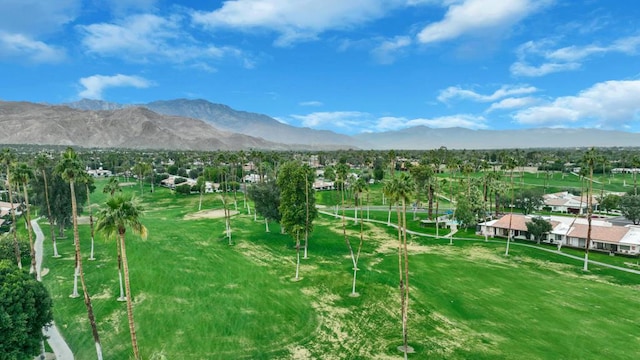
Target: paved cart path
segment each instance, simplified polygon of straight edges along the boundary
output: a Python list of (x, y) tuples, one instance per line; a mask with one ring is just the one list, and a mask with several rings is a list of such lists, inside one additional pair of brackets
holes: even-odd
[[(73, 353), (67, 344), (54, 323), (49, 328), (43, 328), (44, 335), (48, 337), (48, 343), (55, 355), (55, 360), (74, 360), (74, 356)], [(38, 274), (42, 274), (43, 250), (44, 235), (36, 220), (31, 221), (33, 231), (36, 235), (36, 239), (34, 245), (36, 253), (36, 266)]]

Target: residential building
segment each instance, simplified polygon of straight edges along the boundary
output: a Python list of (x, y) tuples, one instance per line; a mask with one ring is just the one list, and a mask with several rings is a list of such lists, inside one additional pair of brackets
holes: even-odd
[[(601, 219), (592, 219), (590, 249), (612, 253), (631, 255), (640, 255), (640, 226), (631, 225), (619, 226)], [(588, 225), (587, 219), (580, 217), (552, 216), (544, 216), (543, 218), (551, 223), (553, 229), (542, 237), (541, 242), (584, 249), (587, 239)], [(526, 223), (538, 215), (507, 214), (500, 218), (478, 224), (478, 233), (492, 237), (507, 237), (510, 227), (512, 239), (534, 240), (527, 230)]]
[[(556, 212), (574, 214), (586, 214), (588, 205), (586, 197), (577, 196), (566, 191), (557, 193), (543, 195), (544, 207), (549, 208), (551, 211)], [(598, 202), (595, 196), (592, 197), (593, 208), (597, 210)]]

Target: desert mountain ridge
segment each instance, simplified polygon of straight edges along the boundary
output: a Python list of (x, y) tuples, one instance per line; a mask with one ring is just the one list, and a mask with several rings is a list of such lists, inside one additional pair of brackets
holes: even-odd
[(145, 104), (123, 104), (84, 99), (76, 102), (56, 105), (19, 102), (0, 101), (0, 125), (5, 130), (0, 135), (0, 143), (9, 144), (72, 145), (87, 147), (193, 150), (233, 150), (248, 149), (281, 150), (390, 149), (423, 150), (434, 149), (444, 146), (451, 149), (484, 149), (598, 147), (637, 147), (640, 143), (640, 134), (610, 130), (575, 128), (541, 128), (514, 130), (474, 130), (456, 127), (448, 128), (433, 128), (418, 126), (406, 129), (376, 133), (366, 133), (350, 136), (329, 131), (295, 127), (280, 122), (266, 115), (236, 110), (226, 105), (212, 103), (206, 100), (179, 99), (156, 101)]

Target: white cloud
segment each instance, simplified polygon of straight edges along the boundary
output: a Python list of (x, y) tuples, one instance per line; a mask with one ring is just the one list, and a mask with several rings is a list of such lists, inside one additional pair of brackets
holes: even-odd
[(84, 88), (78, 95), (82, 98), (97, 99), (102, 99), (102, 94), (105, 89), (113, 87), (125, 87), (146, 88), (152, 85), (149, 81), (141, 77), (118, 74), (113, 76), (95, 75), (79, 79), (80, 83)]
[(619, 39), (610, 44), (605, 46), (594, 44), (583, 46), (570, 46), (561, 48), (551, 51), (546, 54), (546, 58), (553, 60), (567, 62), (579, 61), (596, 54), (602, 54), (610, 52), (616, 52), (630, 55), (635, 54), (640, 46), (640, 36), (633, 36)]
[(532, 86), (523, 85), (515, 86), (503, 85), (502, 87), (491, 94), (487, 95), (480, 94), (472, 90), (464, 89), (459, 86), (452, 86), (440, 91), (440, 93), (437, 99), (442, 102), (446, 102), (451, 99), (455, 98), (468, 99), (478, 102), (488, 102), (495, 101), (502, 98), (533, 93), (538, 91), (538, 89)]
[(519, 76), (534, 77), (538, 77), (553, 73), (565, 71), (571, 71), (579, 69), (581, 66), (581, 64), (573, 62), (569, 63), (544, 63), (538, 66), (533, 66), (526, 63), (520, 62), (515, 62), (510, 68), (510, 72), (514, 75)]
[(61, 61), (66, 57), (64, 50), (58, 47), (49, 45), (43, 42), (35, 40), (21, 34), (17, 34), (5, 33), (0, 31), (0, 58), (15, 58), (26, 59), (30, 62), (39, 63), (53, 63)]
[(349, 28), (384, 16), (386, 10), (395, 6), (406, 5), (404, 1), (394, 0), (383, 0), (379, 1), (365, 0), (249, 0), (230, 0), (224, 2), (220, 8), (210, 12), (194, 12), (192, 16), (194, 23), (212, 29), (223, 27), (245, 30), (256, 29), (267, 29), (280, 34), (274, 43), (279, 46), (287, 46), (296, 42), (316, 39), (318, 35), (328, 30), (343, 29)]
[(540, 99), (533, 97), (511, 97), (509, 98), (505, 98), (498, 102), (492, 104), (486, 111), (488, 113), (497, 110), (508, 110), (522, 108), (535, 104), (540, 102)]
[(640, 121), (640, 80), (631, 80), (627, 81), (610, 81), (598, 83), (574, 96), (560, 97), (547, 104), (533, 107), (517, 112), (514, 116), (514, 120), (520, 124), (541, 125), (562, 125), (579, 122), (588, 123), (592, 126), (614, 127), (618, 125), (624, 126), (630, 123)]
[(291, 115), (291, 117), (301, 122), (301, 125), (305, 127), (316, 128), (340, 128), (347, 131), (351, 131), (359, 128), (362, 124), (367, 122), (371, 119), (371, 115), (367, 113), (355, 111), (338, 111), (334, 112), (316, 112), (306, 115)]
[(72, 21), (79, 15), (82, 4), (82, 0), (58, 0), (54, 1), (32, 0), (2, 0), (0, 3), (0, 31), (22, 34), (28, 37), (36, 37), (45, 34), (56, 32), (64, 25)]
[(420, 118), (410, 119), (402, 117), (383, 117), (379, 118), (375, 126), (375, 130), (380, 131), (398, 130), (403, 128), (407, 128), (417, 126), (425, 126), (433, 128), (444, 128), (461, 127), (471, 129), (486, 129), (487, 127), (485, 117), (467, 114), (459, 114), (457, 115), (445, 116), (433, 118)]
[(549, 3), (549, 1), (541, 0), (464, 0), (460, 1), (445, 1), (448, 9), (443, 20), (428, 25), (416, 36), (421, 43), (434, 43), (454, 39), (463, 35), (475, 34), (479, 31), (493, 31), (510, 27), (521, 20)]
[[(551, 73), (576, 70), (582, 67), (582, 62), (595, 55), (603, 55), (609, 53), (619, 53), (629, 55), (637, 54), (640, 47), (640, 36), (631, 36), (618, 39), (607, 45), (592, 44), (581, 46), (574, 45), (565, 47), (555, 48), (557, 42), (550, 39), (546, 39), (539, 41), (529, 41), (519, 46), (516, 52), (518, 60), (511, 66), (510, 70), (513, 75), (520, 76), (534, 77), (543, 76)], [(531, 65), (532, 62), (538, 62), (540, 65)]]
[(412, 42), (410, 37), (406, 36), (397, 36), (391, 39), (386, 39), (381, 42), (378, 46), (374, 48), (371, 52), (374, 57), (379, 63), (386, 64), (390, 64), (394, 62), (397, 55), (405, 48), (411, 45)]
[(314, 100), (310, 101), (304, 101), (299, 103), (300, 106), (310, 106), (317, 107), (325, 105), (322, 102)]
[(78, 27), (83, 36), (82, 42), (89, 52), (103, 56), (121, 57), (134, 62), (167, 62), (181, 64), (195, 61), (195, 67), (206, 69), (213, 69), (206, 61), (217, 60), (228, 56), (240, 58), (246, 67), (252, 64), (251, 60), (245, 59), (242, 51), (233, 47), (225, 46), (221, 47), (199, 43), (181, 28), (181, 21), (183, 20), (180, 16), (162, 17), (150, 14), (142, 14), (128, 17), (116, 23), (101, 23)]

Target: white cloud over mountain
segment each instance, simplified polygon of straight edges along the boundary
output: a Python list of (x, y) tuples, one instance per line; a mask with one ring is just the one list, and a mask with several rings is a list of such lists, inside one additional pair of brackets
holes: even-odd
[(538, 91), (536, 87), (525, 85), (519, 85), (515, 86), (509, 85), (504, 85), (489, 95), (484, 95), (469, 89), (465, 89), (459, 86), (452, 86), (440, 91), (437, 99), (441, 102), (445, 103), (453, 99), (459, 98), (460, 99), (466, 99), (478, 102), (489, 102), (508, 97), (534, 93)]
[(127, 75), (118, 74), (111, 76), (101, 75), (97, 75), (81, 78), (79, 81), (83, 89), (79, 92), (78, 96), (82, 98), (95, 99), (102, 99), (103, 93), (107, 88), (118, 87), (125, 87), (146, 88), (152, 85), (152, 83), (146, 79), (138, 76), (133, 76)]

